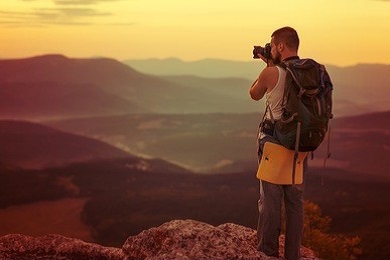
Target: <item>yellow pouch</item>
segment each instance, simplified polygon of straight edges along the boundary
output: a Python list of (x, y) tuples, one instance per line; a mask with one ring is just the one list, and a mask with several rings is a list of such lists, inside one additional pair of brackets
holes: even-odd
[[(264, 145), (263, 152), (260, 164), (258, 168), (257, 174), (257, 178), (271, 183), (283, 185), (289, 185), (293, 184), (292, 179), (292, 174), (294, 155), (295, 151), (288, 149), (281, 145), (270, 142), (266, 142)], [(303, 180), (303, 162), (309, 152), (299, 152), (297, 160), (295, 166), (295, 184), (302, 184)]]

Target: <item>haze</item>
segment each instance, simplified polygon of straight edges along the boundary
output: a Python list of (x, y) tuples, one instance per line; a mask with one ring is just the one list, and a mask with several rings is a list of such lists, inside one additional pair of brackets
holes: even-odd
[(370, 0), (324, 0), (268, 1), (250, 0), (240, 1), (230, 0), (220, 1), (198, 0), (74, 0), (8, 0), (0, 2), (0, 39), (2, 43), (0, 51), (0, 58), (26, 57), (50, 53), (59, 53), (73, 57), (89, 57), (102, 56), (114, 58), (119, 60), (176, 57), (187, 61), (208, 58), (215, 58), (231, 60), (250, 60), (253, 45), (264, 44), (269, 41), (270, 34), (277, 28), (288, 25), (297, 29), (301, 39), (300, 53), (302, 57), (313, 57), (323, 63), (344, 66), (360, 63), (389, 63), (390, 55), (390, 1)]

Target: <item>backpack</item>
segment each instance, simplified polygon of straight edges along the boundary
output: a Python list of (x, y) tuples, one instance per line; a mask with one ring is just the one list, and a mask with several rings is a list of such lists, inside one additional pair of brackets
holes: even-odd
[(282, 107), (282, 119), (275, 121), (274, 136), (280, 143), (288, 149), (303, 152), (311, 152), (317, 149), (324, 139), (328, 130), (328, 121), (333, 117), (332, 112), (332, 95), (333, 85), (324, 65), (318, 63), (312, 59), (296, 59), (287, 61), (277, 65), (287, 70)]

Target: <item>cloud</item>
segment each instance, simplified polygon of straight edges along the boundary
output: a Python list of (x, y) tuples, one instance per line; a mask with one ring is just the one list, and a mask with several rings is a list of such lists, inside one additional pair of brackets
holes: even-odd
[(108, 12), (101, 12), (96, 10), (92, 8), (39, 8), (33, 10), (30, 12), (24, 12), (0, 11), (1, 18), (0, 19), (0, 24), (7, 25), (15, 27), (20, 26), (25, 26), (34, 27), (46, 25), (51, 25), (55, 24), (60, 25), (87, 25), (92, 24), (88, 18), (94, 17), (98, 17), (111, 16), (112, 14)]
[[(96, 4), (102, 2), (110, 2), (121, 1), (119, 0), (52, 0), (53, 3), (57, 5), (91, 5)], [(41, 0), (19, 0), (25, 2), (30, 2), (39, 1)]]
[(106, 12), (100, 12), (94, 9), (90, 8), (42, 8), (35, 10), (35, 15), (38, 21), (43, 24), (69, 25), (88, 25), (93, 24), (87, 20), (91, 17), (105, 16), (109, 16), (113, 14)]
[(31, 21), (35, 19), (35, 15), (32, 13), (24, 12), (8, 11), (4, 11), (0, 10), (0, 24), (1, 24), (14, 27), (25, 25), (26, 21), (32, 22)]
[[(104, 22), (106, 20), (96, 20), (91, 18), (98, 17), (105, 17), (114, 16), (115, 14), (105, 11), (100, 11), (97, 6), (92, 5), (105, 2), (110, 2), (121, 1), (119, 0), (51, 0), (51, 3), (48, 8), (46, 2), (45, 7), (31, 7), (31, 10), (27, 10), (23, 12), (4, 11), (0, 10), (0, 25), (16, 27), (26, 26), (30, 27), (54, 25), (92, 25), (100, 22), (107, 25), (113, 25), (113, 23), (108, 24)], [(39, 3), (39, 0), (19, 0), (25, 2), (35, 2)]]
[(88, 8), (42, 8), (40, 9), (36, 9), (35, 13), (37, 17), (39, 17), (45, 19), (63, 19), (61, 18), (67, 19), (72, 18), (70, 19), (81, 17), (105, 16), (107, 16), (111, 15), (111, 13), (105, 12), (101, 12), (94, 10), (96, 9)]
[(119, 0), (53, 0), (54, 3), (58, 5), (91, 5), (96, 4), (100, 2), (114, 2)]

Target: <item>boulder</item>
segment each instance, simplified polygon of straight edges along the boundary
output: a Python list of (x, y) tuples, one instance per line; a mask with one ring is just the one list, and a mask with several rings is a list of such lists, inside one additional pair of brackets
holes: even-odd
[[(231, 223), (222, 225), (215, 227), (205, 223), (192, 220), (174, 220), (157, 227), (146, 230), (135, 236), (129, 237), (122, 248), (123, 252), (128, 259), (169, 260), (175, 259), (192, 260), (209, 260), (214, 259), (223, 260), (227, 259), (258, 260), (275, 259), (257, 251), (257, 239), (255, 230)], [(301, 249), (302, 259), (317, 259), (312, 251), (306, 248)], [(283, 236), (281, 238), (281, 245), (284, 241)], [(283, 250), (283, 246), (280, 247), (281, 251)], [(283, 252), (279, 253), (283, 256)]]

